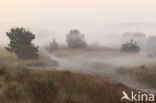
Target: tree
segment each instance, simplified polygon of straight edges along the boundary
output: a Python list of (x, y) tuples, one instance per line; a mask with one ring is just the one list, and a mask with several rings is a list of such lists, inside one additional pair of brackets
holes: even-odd
[(55, 39), (54, 38), (52, 42), (50, 42), (50, 50), (57, 50), (59, 48), (59, 44), (57, 43)]
[(36, 47), (33, 43), (32, 45), (32, 40), (35, 39), (35, 34), (32, 33), (24, 28), (11, 28), (9, 32), (6, 32), (6, 34), (9, 38), (10, 40), (10, 44), (9, 42), (8, 47), (6, 47), (7, 52), (8, 51), (16, 54), (18, 58), (23, 59), (34, 59), (38, 58), (38, 47)]
[(133, 52), (137, 53), (141, 50), (136, 41), (132, 40), (129, 41), (129, 42), (122, 44), (121, 51), (128, 52)]
[(72, 48), (83, 48), (87, 46), (87, 44), (84, 39), (85, 36), (83, 34), (82, 35), (80, 31), (76, 30), (72, 30), (68, 33), (70, 34), (67, 34), (66, 38), (68, 38), (66, 40), (69, 47)]

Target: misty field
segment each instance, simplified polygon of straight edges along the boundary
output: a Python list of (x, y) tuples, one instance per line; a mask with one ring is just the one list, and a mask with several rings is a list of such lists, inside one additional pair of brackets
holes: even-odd
[[(141, 54), (129, 53), (124, 53), (117, 49), (103, 48), (89, 48), (85, 49), (81, 49), (77, 50), (71, 49), (60, 50), (52, 52), (54, 55), (55, 53), (54, 59), (60, 61), (60, 65), (61, 65), (69, 69), (70, 70), (91, 74), (100, 77), (107, 77), (113, 81), (117, 81), (122, 83), (130, 87), (147, 91), (148, 90), (154, 92), (156, 92), (152, 90), (155, 89), (156, 71), (155, 66), (156, 68), (155, 61), (156, 59), (151, 57), (145, 56)], [(77, 69), (72, 69), (75, 68)], [(150, 86), (153, 85), (152, 87)]]
[[(106, 48), (100, 47), (89, 47), (82, 49), (74, 49), (64, 48), (50, 52), (50, 53), (42, 51), (38, 60), (31, 60), (23, 61), (18, 59), (15, 55), (11, 54), (6, 51), (2, 49), (0, 53), (0, 87), (0, 102), (5, 103), (121, 103), (122, 91), (126, 91), (128, 93), (132, 90), (136, 91), (140, 90), (143, 92), (150, 92), (154, 93), (156, 88), (155, 80), (156, 80), (155, 64), (154, 63), (155, 59), (145, 56), (137, 54), (131, 53), (124, 53), (117, 49)], [(129, 101), (122, 101), (122, 103), (129, 103)]]
[(0, 62), (0, 103), (156, 103), (156, 11), (156, 0), (0, 0)]

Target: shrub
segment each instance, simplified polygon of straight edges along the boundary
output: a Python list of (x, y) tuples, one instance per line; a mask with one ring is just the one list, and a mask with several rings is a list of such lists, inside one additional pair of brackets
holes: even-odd
[(9, 84), (9, 85), (5, 91), (4, 90), (4, 95), (7, 100), (9, 99), (10, 100), (16, 100), (17, 101), (21, 99), (22, 97), (22, 91), (18, 84), (12, 83), (14, 84)]
[(80, 31), (76, 30), (71, 30), (69, 34), (68, 33), (66, 37), (67, 39), (66, 40), (69, 47), (72, 48), (83, 48), (87, 46), (87, 44), (84, 39), (85, 36), (83, 34), (82, 35)]
[(31, 80), (32, 78), (32, 74), (29, 69), (22, 69), (22, 70), (17, 72), (16, 77), (16, 79), (18, 82), (23, 84), (24, 83)]
[(141, 50), (137, 43), (138, 42), (133, 41), (135, 40), (130, 40), (129, 42), (122, 44), (121, 51), (128, 52), (133, 52), (137, 53)]
[(6, 72), (6, 68), (4, 66), (0, 66), (0, 75), (4, 75)]
[(12, 52), (16, 54), (18, 58), (23, 59), (34, 59), (38, 58), (38, 47), (35, 47), (33, 43), (32, 45), (32, 40), (35, 39), (35, 34), (31, 33), (31, 32), (26, 30), (23, 28), (13, 28), (8, 32), (5, 34), (9, 37), (10, 41), (10, 42), (6, 48), (7, 51)]
[(3, 86), (0, 82), (0, 90)]
[(7, 73), (4, 77), (4, 81), (6, 82), (10, 82), (14, 80), (13, 76), (9, 73)]
[(63, 71), (64, 74), (71, 75), (71, 72), (67, 70)]
[(155, 74), (147, 73), (139, 73), (141, 74), (137, 75), (137, 78), (138, 82), (139, 82), (148, 86), (151, 88), (156, 88), (156, 81), (155, 83), (156, 78)]
[(54, 38), (52, 42), (50, 42), (50, 50), (57, 50), (59, 48), (59, 44), (57, 43), (55, 39)]
[(45, 80), (35, 79), (37, 80), (32, 80), (29, 84), (30, 91), (31, 95), (31, 100), (35, 103), (51, 103), (55, 97), (57, 92), (57, 89), (55, 88), (52, 80)]

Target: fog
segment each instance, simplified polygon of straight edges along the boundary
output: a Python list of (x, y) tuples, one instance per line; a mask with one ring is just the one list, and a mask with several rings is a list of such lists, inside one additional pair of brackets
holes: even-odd
[[(23, 98), (18, 100), (29, 99), (29, 94), (36, 99), (38, 103), (41, 100), (51, 102), (48, 100), (56, 100), (49, 95), (53, 95), (56, 89), (56, 96), (52, 97), (59, 99), (65, 99), (64, 103), (69, 102), (78, 102), (73, 99), (83, 99), (88, 102), (91, 101), (84, 98), (88, 97), (92, 97), (97, 94), (98, 100), (94, 99), (97, 102), (104, 102), (99, 100), (104, 94), (104, 99), (110, 99), (105, 94), (110, 91), (104, 86), (111, 88), (111, 97), (114, 93), (114, 97), (109, 101), (114, 102), (118, 96), (122, 96), (117, 92), (125, 90), (120, 88), (126, 88), (138, 91), (150, 93), (156, 93), (156, 49), (156, 0), (0, 0), (0, 69), (6, 66), (6, 75), (0, 78), (4, 79), (5, 81), (0, 82), (0, 88), (4, 89), (4, 95), (8, 90), (8, 95), (10, 89), (8, 83), (11, 84), (15, 82), (20, 86), (19, 90), (30, 90), (28, 93), (19, 91)], [(21, 31), (25, 30), (33, 32), (22, 33), (17, 29), (11, 33), (8, 33), (8, 38), (5, 32), (9, 32), (11, 28), (22, 28)], [(82, 81), (87, 80), (85, 89), (85, 82), (82, 87), (82, 91), (76, 87), (81, 87), (80, 79)], [(40, 75), (39, 72), (47, 71), (48, 80), (45, 75)], [(94, 78), (93, 81), (99, 84), (94, 84), (89, 80), (90, 76)], [(79, 93), (76, 93), (69, 89), (70, 85)], [(105, 93), (100, 92), (100, 86), (108, 92)], [(9, 79), (12, 78), (13, 82), (9, 80), (11, 83), (5, 82), (7, 77)], [(22, 68), (30, 69), (30, 72), (24, 71)], [(91, 88), (91, 85), (96, 90), (94, 94)], [(33, 84), (27, 89), (24, 88), (29, 84)], [(18, 69), (24, 72), (14, 73)], [(37, 89), (42, 89), (41, 90), (39, 95), (38, 95)], [(42, 100), (40, 95), (45, 93)], [(3, 91), (0, 91), (0, 96), (3, 95)], [(92, 95), (82, 94), (86, 92)], [(52, 98), (46, 100), (44, 97)], [(18, 74), (15, 77), (11, 74)], [(86, 75), (86, 80), (82, 75)], [(112, 85), (107, 85), (106, 81)], [(13, 71), (13, 73), (9, 73), (8, 71)], [(81, 75), (73, 76), (76, 74), (81, 74)], [(79, 82), (76, 82), (78, 76)], [(117, 88), (115, 92), (113, 88)], [(64, 91), (69, 95), (65, 95)], [(40, 83), (43, 88), (40, 88)], [(37, 80), (35, 76), (40, 79)], [(47, 79), (45, 83), (44, 79)], [(47, 89), (48, 91), (43, 91)], [(26, 78), (26, 80), (22, 78)]]
[[(149, 84), (147, 82), (143, 83), (139, 82), (137, 77), (139, 74), (141, 75), (147, 71), (149, 72), (153, 72), (156, 70), (152, 68), (151, 68), (155, 63), (156, 58), (149, 58), (151, 57), (135, 54), (123, 53), (119, 51), (114, 49), (105, 48), (101, 49), (103, 50), (95, 48), (91, 50), (83, 49), (78, 49), (74, 50), (66, 49), (55, 51), (52, 53), (50, 53), (44, 50), (41, 52), (51, 58), (51, 60), (56, 60), (61, 68), (56, 69), (59, 70), (66, 70), (78, 73), (89, 74), (94, 75), (94, 76), (106, 79), (112, 82), (120, 83), (124, 84), (129, 87), (135, 89), (148, 92), (155, 92), (155, 86), (154, 88), (149, 86)], [(143, 67), (142, 69), (142, 66), (145, 66), (145, 68)]]
[(1, 22), (0, 27), (1, 44), (5, 45), (8, 43), (8, 39), (6, 35), (6, 32), (8, 32), (10, 28), (15, 27), (24, 27), (28, 30), (32, 31), (36, 36), (35, 40), (33, 42), (37, 45), (43, 46), (48, 44), (54, 38), (61, 44), (65, 44), (66, 42), (66, 34), (72, 29), (78, 29), (81, 33), (85, 35), (85, 37), (86, 41), (90, 44), (96, 44), (104, 46), (117, 47), (122, 44), (121, 37), (125, 32), (140, 32), (144, 33), (147, 37), (151, 35), (155, 35), (155, 30), (156, 24), (146, 23), (123, 23), (119, 24), (115, 23), (114, 24), (110, 23), (28, 23), (2, 23)]
[(155, 0), (116, 0), (118, 1), (110, 0), (91, 0), (93, 1), (87, 0), (45, 0), (10, 0), (1, 0), (0, 5), (1, 9), (0, 10), (0, 36), (4, 45), (8, 42), (4, 32), (8, 31), (12, 27), (19, 26), (25, 27), (29, 29), (36, 34), (36, 39), (34, 42), (38, 45), (44, 45), (53, 38), (56, 38), (59, 43), (65, 43), (65, 35), (72, 29), (79, 29), (86, 36), (86, 40), (90, 43), (96, 43), (100, 45), (111, 46), (117, 46), (120, 42), (120, 36), (125, 32), (142, 32), (149, 36), (150, 35), (155, 35), (156, 17), (156, 12), (155, 14), (156, 9), (155, 4), (156, 4)]
[[(59, 68), (56, 69), (58, 70), (60, 69), (90, 74), (95, 76), (99, 76), (104, 78), (108, 78), (113, 81), (122, 83), (132, 88), (139, 89), (146, 91), (147, 89), (151, 92), (156, 91), (145, 83), (143, 84), (137, 81), (137, 77), (131, 77), (131, 75), (135, 75), (138, 73), (143, 73), (148, 69), (149, 72), (153, 72), (153, 68), (150, 67), (155, 64), (155, 57), (151, 58), (146, 55), (142, 55), (142, 51), (138, 54), (124, 53), (116, 49), (109, 49), (112, 48), (120, 48), (121, 44), (126, 42), (130, 39), (136, 36), (141, 33), (146, 38), (133, 38), (136, 39), (145, 52), (147, 48), (144, 48), (144, 46), (148, 47), (145, 42), (148, 41), (150, 36), (155, 35), (155, 28), (156, 24), (148, 23), (110, 23), (28, 23), (30, 24), (24, 23), (1, 23), (0, 26), (1, 45), (6, 46), (9, 42), (8, 37), (7, 39), (6, 33), (10, 28), (15, 27), (24, 27), (28, 30), (32, 31), (36, 36), (35, 40), (32, 42), (40, 47), (49, 45), (50, 41), (54, 38), (58, 41), (59, 44), (66, 44), (66, 36), (70, 31), (72, 29), (78, 29), (81, 33), (85, 35), (85, 39), (89, 45), (99, 45), (104, 47), (108, 47), (110, 48), (105, 48), (81, 49), (72, 50), (68, 49), (61, 49), (55, 52), (50, 53), (42, 49), (40, 49), (41, 54), (46, 56), (55, 61), (59, 64)], [(152, 40), (152, 48), (155, 48), (155, 39), (154, 42)], [(118, 73), (123, 70), (126, 73)], [(140, 67), (145, 67), (145, 69), (140, 69)], [(155, 56), (155, 50), (151, 49), (153, 50)], [(47, 67), (45, 65), (44, 69)], [(132, 74), (131, 73), (132, 70)]]

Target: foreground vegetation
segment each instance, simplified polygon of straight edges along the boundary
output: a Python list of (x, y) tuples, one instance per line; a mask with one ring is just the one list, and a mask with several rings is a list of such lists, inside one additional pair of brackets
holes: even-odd
[(119, 74), (126, 75), (130, 77), (131, 77), (136, 80), (136, 82), (140, 83), (140, 84), (144, 85), (148, 88), (156, 89), (156, 81), (155, 83), (156, 79), (156, 68), (155, 70), (156, 65), (155, 64), (153, 65), (144, 65), (137, 67), (133, 68), (129, 68), (125, 69), (126, 68), (120, 68), (118, 71)]
[[(131, 103), (133, 102), (125, 101), (121, 101), (121, 97), (123, 96), (122, 91), (126, 91), (129, 95), (132, 89), (129, 88), (122, 84), (118, 83), (111, 82), (110, 80), (105, 80), (108, 79), (110, 78), (101, 78), (85, 74), (75, 73), (73, 73), (69, 71), (58, 71), (58, 66), (50, 66), (55, 62), (51, 60), (44, 56), (42, 58), (40, 54), (40, 56), (38, 60), (21, 61), (14, 55), (8, 55), (8, 52), (4, 51), (2, 52), (1, 50), (0, 55), (0, 89), (0, 103)], [(126, 74), (124, 75), (130, 74), (131, 76), (134, 72), (121, 70), (122, 71), (121, 75)], [(48, 66), (48, 64), (51, 69), (52, 70), (43, 69), (44, 66)], [(144, 68), (146, 71), (146, 66), (142, 66), (139, 70), (144, 71)], [(87, 50), (86, 51), (90, 50), (89, 48), (83, 50)], [(105, 49), (106, 52), (110, 49)], [(69, 55), (65, 53), (64, 55)], [(154, 79), (153, 77), (153, 81), (154, 83)], [(30, 69), (25, 69), (28, 68)], [(141, 72), (136, 72), (139, 73)], [(132, 90), (135, 91), (137, 90)]]
[[(10, 72), (11, 67), (7, 69), (3, 66), (1, 66), (0, 69), (0, 103), (119, 103), (121, 102), (122, 92), (123, 90), (128, 92), (131, 90), (125, 86), (121, 84), (117, 84), (108, 82), (102, 79), (88, 75), (87, 75), (72, 73), (68, 71), (38, 71), (26, 69), (20, 69), (12, 70), (15, 72)], [(121, 103), (130, 103), (127, 101), (123, 102)]]

